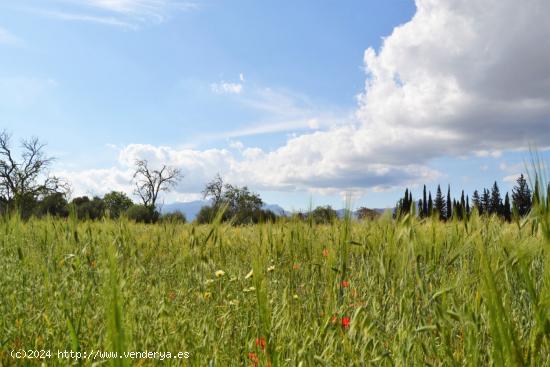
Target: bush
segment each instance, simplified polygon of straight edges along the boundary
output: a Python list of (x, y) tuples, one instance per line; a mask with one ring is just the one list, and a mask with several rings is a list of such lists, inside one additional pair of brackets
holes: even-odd
[(174, 223), (183, 224), (187, 222), (185, 214), (180, 211), (176, 211), (172, 212), (163, 214), (160, 218), (160, 222), (165, 223)]
[(49, 215), (63, 217), (67, 217), (69, 213), (67, 201), (63, 193), (55, 193), (44, 197), (42, 200), (37, 203), (35, 210), (35, 215), (39, 217), (49, 214)]
[(150, 208), (143, 205), (133, 205), (125, 212), (128, 218), (137, 222), (148, 223), (153, 223), (158, 220), (159, 214), (156, 210)]
[(215, 214), (213, 207), (209, 206), (203, 206), (197, 215), (195, 220), (200, 224), (207, 224), (211, 222), (214, 218)]
[(109, 217), (115, 219), (119, 217), (123, 213), (127, 211), (133, 204), (132, 200), (123, 192), (112, 191), (109, 193), (104, 195), (103, 202), (104, 200), (106, 211), (108, 209)]
[(337, 212), (329, 205), (325, 206), (320, 206), (314, 209), (309, 215), (311, 215), (313, 219), (313, 221), (317, 224), (329, 224), (338, 219)]
[(76, 210), (77, 217), (80, 219), (88, 219), (95, 220), (103, 217), (105, 210), (105, 205), (102, 199), (98, 197), (94, 197), (91, 201), (86, 195), (82, 197), (78, 197), (72, 200), (72, 204), (75, 206)]

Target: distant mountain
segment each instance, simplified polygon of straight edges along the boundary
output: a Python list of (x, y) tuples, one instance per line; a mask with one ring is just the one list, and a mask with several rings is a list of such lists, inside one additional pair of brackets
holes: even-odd
[(276, 204), (264, 204), (263, 207), (264, 210), (269, 210), (273, 211), (276, 215), (282, 216), (286, 216), (290, 214), (290, 212), (285, 211), (282, 207)]
[[(210, 205), (210, 201), (204, 200), (195, 200), (197, 201), (185, 202), (177, 202), (163, 205), (159, 208), (161, 213), (169, 213), (179, 211), (184, 214), (188, 221), (194, 220), (202, 207), (206, 205)], [(276, 204), (264, 204), (263, 209), (271, 210), (278, 215), (287, 215), (290, 214), (280, 206)]]

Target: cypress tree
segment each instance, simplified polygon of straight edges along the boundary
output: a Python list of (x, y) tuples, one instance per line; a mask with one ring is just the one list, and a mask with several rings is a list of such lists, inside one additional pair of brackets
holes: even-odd
[(428, 205), (428, 216), (431, 216), (433, 212), (433, 199), (432, 201), (431, 191), (429, 192)]
[(473, 198), (472, 200), (474, 207), (475, 210), (476, 208), (479, 214), (483, 214), (483, 209), (481, 201), (481, 199), (477, 190), (475, 190), (473, 194)]
[(440, 220), (446, 219), (445, 218), (445, 202), (443, 198), (441, 190), (440, 185), (438, 185), (436, 196), (434, 204), (436, 212), (438, 215)]
[(419, 199), (418, 204), (418, 209), (419, 207), (418, 214), (421, 219), (422, 217), (423, 219), (423, 200), (421, 199)]
[(450, 185), (448, 185), (447, 199), (446, 202), (446, 217), (447, 219), (451, 219), (453, 211), (452, 211), (453, 209), (451, 201), (450, 189)]
[(485, 214), (490, 214), (490, 209), (489, 211), (490, 205), (490, 199), (489, 190), (488, 190), (484, 188), (483, 193), (483, 195), (481, 201), (482, 212)]
[(428, 205), (427, 198), (426, 185), (424, 185), (423, 190), (423, 206), (421, 207), (422, 209), (422, 217), (424, 217), (428, 216)]
[(406, 188), (403, 201), (404, 202), (403, 206), (403, 210), (404, 214), (408, 213), (410, 209), (410, 204), (408, 200), (409, 199), (408, 188)]
[(500, 194), (499, 188), (497, 182), (495, 181), (491, 191), (491, 196), (489, 204), (489, 212), (490, 214), (494, 214), (501, 215), (502, 211), (501, 209), (502, 205), (502, 200)]
[(531, 199), (531, 191), (527, 182), (525, 179), (522, 173), (516, 181), (517, 184), (514, 187), (512, 191), (512, 203), (514, 208), (517, 209), (517, 213), (521, 216), (527, 215), (531, 209), (532, 204)]
[(467, 194), (466, 199), (466, 213), (467, 217), (469, 217), (471, 213), (471, 211), (469, 201), (469, 197)]
[(462, 190), (461, 194), (460, 205), (460, 209), (459, 216), (462, 220), (466, 214), (466, 205), (465, 201), (464, 190)]
[(512, 215), (510, 205), (510, 201), (508, 193), (506, 193), (503, 207), (502, 214), (502, 215), (506, 221), (510, 222), (511, 221), (511, 217)]

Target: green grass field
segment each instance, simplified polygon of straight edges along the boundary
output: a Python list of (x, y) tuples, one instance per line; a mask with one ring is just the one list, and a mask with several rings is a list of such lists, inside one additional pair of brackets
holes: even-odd
[[(522, 222), (506, 224), (498, 220), (474, 216), (467, 222), (420, 221), (409, 216), (396, 223), (388, 215), (371, 222), (340, 221), (331, 226), (315, 226), (301, 221), (241, 227), (214, 224), (207, 226), (166, 224), (142, 225), (124, 221), (77, 222), (74, 218), (21, 221), (14, 218), (0, 221), (0, 365), (59, 365), (80, 364), (227, 366), (347, 366), (380, 365), (415, 366), (550, 365), (550, 240), (547, 213), (542, 212)], [(189, 352), (189, 359), (81, 359), (77, 361), (57, 358), (57, 350), (90, 351), (130, 351)], [(11, 350), (52, 350), (51, 359), (13, 359)]]

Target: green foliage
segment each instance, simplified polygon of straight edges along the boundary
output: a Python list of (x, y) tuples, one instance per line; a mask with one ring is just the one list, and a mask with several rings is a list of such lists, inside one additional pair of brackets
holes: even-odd
[[(14, 217), (0, 221), (0, 365), (16, 365), (7, 351), (18, 348), (123, 351), (189, 351), (190, 359), (170, 363), (194, 366), (251, 366), (250, 352), (258, 361), (258, 366), (315, 365), (338, 366), (423, 366), (550, 365), (550, 325), (548, 307), (550, 288), (550, 233), (548, 229), (548, 208), (541, 203), (519, 226), (473, 212), (467, 226), (459, 222), (409, 216), (395, 223), (389, 214), (371, 221), (340, 220), (328, 226), (299, 221), (236, 227), (221, 223), (221, 218), (209, 225), (145, 225), (125, 220), (86, 221), (32, 218), (26, 222)], [(157, 365), (159, 360), (82, 360), (82, 365)], [(79, 361), (54, 360), (25, 360), (25, 364), (68, 365)]]
[(161, 215), (159, 219), (161, 223), (167, 223), (182, 224), (186, 223), (187, 219), (186, 220), (185, 214), (180, 211), (173, 211), (175, 212), (166, 213)]
[(231, 222), (236, 225), (240, 225), (251, 224), (275, 220), (274, 212), (262, 210), (263, 202), (259, 195), (250, 191), (247, 186), (240, 187), (229, 184), (225, 184), (219, 174), (209, 183), (208, 183), (203, 191), (203, 197), (211, 200), (211, 206), (206, 206), (201, 209), (197, 216), (197, 223), (207, 223), (211, 222), (218, 212), (223, 211), (222, 220)]
[(77, 218), (82, 220), (87, 219), (91, 220), (95, 220), (99, 219), (103, 217), (105, 213), (105, 205), (103, 200), (97, 196), (90, 200), (88, 196), (74, 198), (70, 203), (75, 207)]
[(212, 222), (214, 218), (216, 213), (215, 209), (211, 206), (203, 206), (199, 211), (195, 219), (197, 223), (202, 224), (207, 224)]
[(105, 206), (105, 208), (108, 212), (110, 217), (115, 219), (119, 217), (129, 209), (133, 204), (132, 200), (123, 192), (112, 191), (104, 195), (103, 199)]
[(141, 204), (139, 205), (133, 205), (127, 210), (126, 214), (128, 218), (136, 222), (143, 223), (153, 223), (157, 221), (159, 217), (159, 213), (150, 207)]
[(56, 216), (61, 217), (67, 217), (69, 213), (68, 204), (63, 193), (54, 193), (44, 197), (41, 201), (38, 202), (35, 208), (35, 215), (40, 217), (46, 215)]
[(313, 222), (317, 224), (328, 224), (332, 223), (338, 219), (337, 212), (329, 205), (325, 206), (319, 206), (309, 213), (312, 218)]

